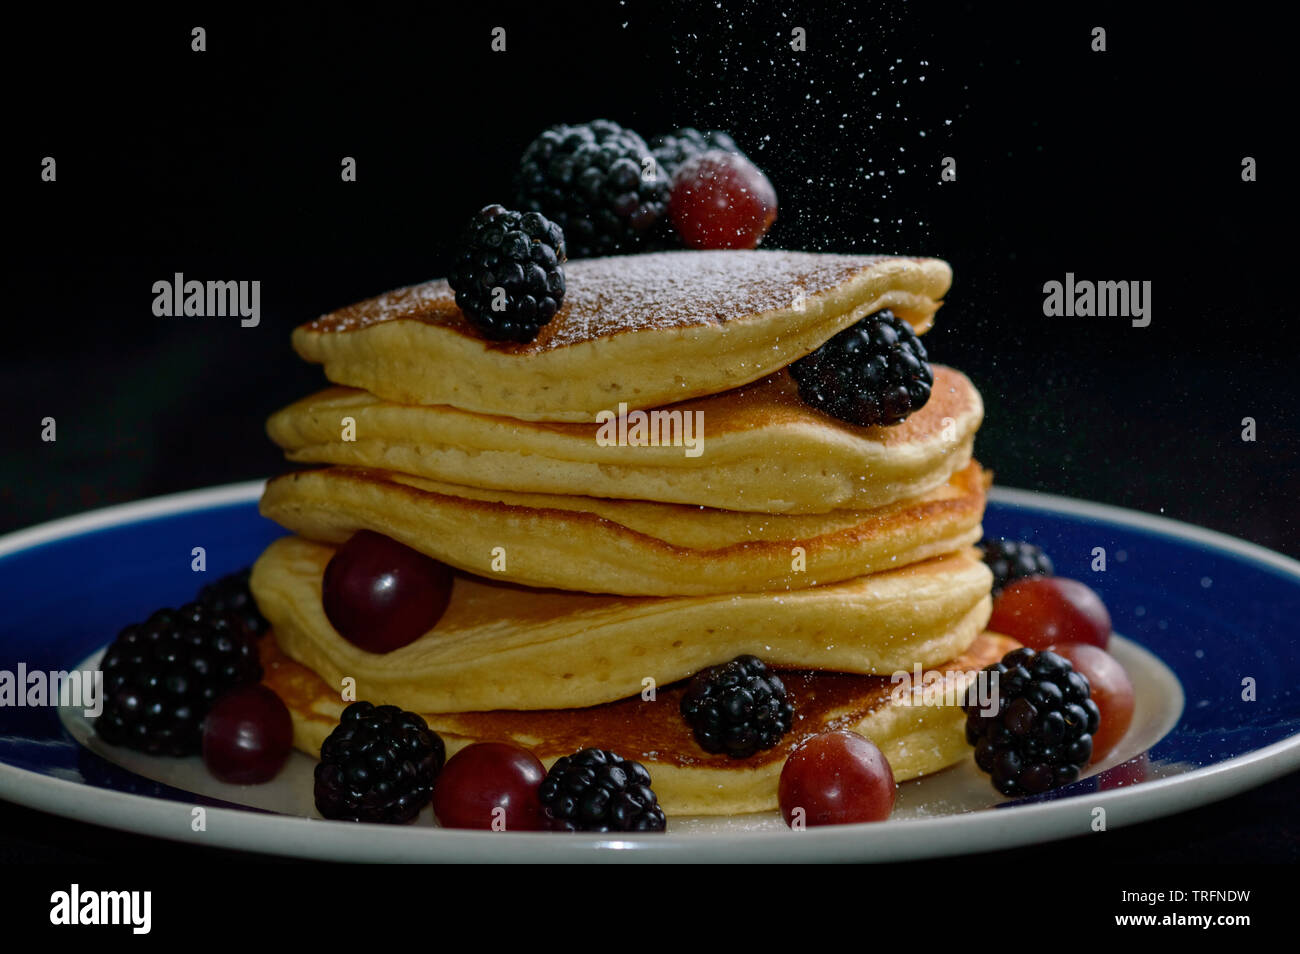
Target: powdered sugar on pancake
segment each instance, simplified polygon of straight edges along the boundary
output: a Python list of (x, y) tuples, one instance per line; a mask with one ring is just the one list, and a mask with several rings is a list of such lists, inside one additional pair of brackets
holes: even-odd
[[(808, 300), (833, 289), (881, 262), (896, 260), (894, 256), (837, 255), (787, 251), (718, 250), (670, 252), (580, 260), (566, 264), (567, 294), (562, 308), (532, 343), (491, 345), (511, 353), (539, 352), (627, 332), (670, 329), (722, 323), (793, 306), (799, 290)], [(444, 279), (389, 292), (322, 317), (305, 326), (315, 332), (348, 332), (389, 321), (412, 320), (441, 325), (470, 337), (480, 337), (455, 305), (453, 293)]]

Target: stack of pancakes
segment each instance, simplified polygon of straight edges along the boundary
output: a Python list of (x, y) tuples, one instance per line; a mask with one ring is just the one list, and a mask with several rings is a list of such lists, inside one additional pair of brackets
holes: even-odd
[[(775, 808), (779, 769), (795, 743), (826, 728), (854, 728), (880, 744), (900, 781), (947, 767), (966, 753), (960, 707), (900, 701), (888, 676), (920, 666), (955, 686), (1006, 650), (1002, 639), (982, 632), (989, 616), (991, 575), (971, 545), (978, 540), (988, 478), (970, 456), (983, 408), (977, 391), (961, 373), (937, 365), (931, 400), (895, 427), (857, 427), (804, 405), (785, 367), (868, 314), (888, 307), (920, 332), (928, 328), (952, 277), (941, 260), (766, 251), (664, 252), (569, 263), (565, 304), (534, 342), (490, 343), (465, 321), (445, 280), (399, 290), (328, 315), (295, 330), (294, 348), (339, 384), (275, 413), (267, 429), (291, 460), (326, 465), (273, 479), (262, 497), (261, 512), (297, 534), (274, 542), (255, 565), (251, 587), (275, 634), (263, 643), (266, 680), (292, 710), (296, 746), (316, 755), (355, 686), (355, 697), (420, 712), (454, 752), (472, 741), (509, 740), (532, 749), (546, 764), (586, 746), (605, 748), (646, 764), (667, 813), (730, 814)], [(457, 569), (450, 605), (431, 632), (390, 654), (370, 654), (343, 639), (328, 622), (321, 603), (322, 575), (336, 547), (362, 528), (384, 534)], [(741, 761), (703, 752), (677, 710), (684, 679), (747, 652), (780, 669), (795, 706), (795, 725), (778, 746)], [(659, 424), (657, 445), (635, 427), (638, 411)]]

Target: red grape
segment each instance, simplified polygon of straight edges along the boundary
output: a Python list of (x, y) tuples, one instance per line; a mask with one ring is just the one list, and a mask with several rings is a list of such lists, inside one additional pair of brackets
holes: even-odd
[(816, 735), (800, 743), (790, 754), (783, 768), (779, 783), (779, 802), (783, 818), (793, 827), (797, 809), (802, 809), (804, 823), (808, 826), (876, 821), (887, 819), (893, 808), (896, 796), (896, 786), (891, 767), (881, 751), (874, 743), (857, 733), (840, 730)]
[(223, 781), (236, 784), (258, 784), (272, 779), (284, 765), (292, 749), (293, 727), (289, 710), (275, 692), (260, 683), (238, 688), (220, 697), (204, 719), (202, 739), (202, 757), (211, 774)]
[(413, 642), (433, 627), (447, 608), (454, 578), (450, 567), (374, 531), (363, 530), (356, 533), (336, 551), (325, 570), (322, 596), (325, 613), (339, 634), (358, 647), (373, 653), (387, 653)]
[(777, 196), (769, 180), (752, 162), (742, 155), (718, 150), (710, 150), (692, 157), (680, 166), (673, 178), (669, 209), (672, 224), (685, 244), (695, 249), (754, 248), (775, 220), (777, 212)]
[(1103, 602), (1091, 588), (1075, 580), (1058, 577), (1032, 577), (1015, 581), (1006, 587), (995, 601), (988, 629), (1014, 638), (1026, 646), (1038, 650), (1045, 649), (1056, 643), (1083, 641), (1105, 650), (1111, 633), (1111, 619)]
[(1093, 750), (1090, 763), (1096, 763), (1111, 751), (1127, 731), (1132, 720), (1135, 703), (1135, 695), (1133, 685), (1122, 665), (1108, 652), (1090, 644), (1075, 642), (1053, 646), (1053, 651), (1067, 659), (1075, 669), (1088, 679), (1091, 689), (1091, 697), (1096, 703), (1100, 712), (1100, 722), (1097, 732), (1093, 734)]
[(434, 814), (443, 827), (514, 831), (539, 830), (544, 827), (541, 804), (538, 791), (547, 774), (543, 763), (528, 750), (511, 744), (490, 742), (472, 744), (460, 750), (448, 760), (437, 780), (433, 794)]

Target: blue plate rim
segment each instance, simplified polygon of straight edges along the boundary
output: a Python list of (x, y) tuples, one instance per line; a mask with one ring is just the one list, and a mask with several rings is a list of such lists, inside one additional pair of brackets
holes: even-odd
[[(426, 833), (380, 825), (332, 826), (313, 819), (269, 815), (237, 808), (207, 807), (208, 830), (191, 832), (191, 804), (96, 788), (96, 818), (86, 813), (84, 784), (0, 763), (0, 797), (51, 813), (172, 840), (322, 859), (345, 856), (394, 861), (446, 860), (448, 855), (475, 860), (577, 861), (601, 859), (682, 861), (713, 856), (723, 847), (730, 861), (816, 861), (861, 860), (868, 832), (872, 860), (912, 859), (979, 852), (1061, 838), (1060, 821), (1076, 816), (1079, 834), (1086, 834), (1093, 809), (1106, 808), (1109, 828), (1130, 825), (1231, 796), (1300, 767), (1300, 732), (1266, 746), (1189, 772), (1074, 798), (937, 817), (901, 820), (889, 825), (850, 825), (801, 831), (794, 839), (782, 832), (694, 833), (677, 837), (614, 838), (577, 834), (561, 840), (547, 833), (513, 833), (492, 843), (504, 852), (486, 851), (483, 833), (431, 828)], [(0, 557), (59, 540), (122, 524), (252, 502), (262, 495), (265, 479), (192, 490), (110, 506), (15, 531), (0, 537)], [(994, 487), (989, 499), (1012, 507), (1065, 514), (1150, 531), (1227, 552), (1278, 571), (1300, 583), (1300, 561), (1239, 538), (1169, 518), (1110, 505), (1014, 488)]]

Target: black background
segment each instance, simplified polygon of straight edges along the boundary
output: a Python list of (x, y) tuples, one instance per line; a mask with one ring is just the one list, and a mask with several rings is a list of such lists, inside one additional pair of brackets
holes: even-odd
[[(935, 359), (967, 371), (988, 407), (976, 454), (1003, 484), (1098, 500), (1185, 520), (1300, 556), (1294, 314), (1291, 162), (1280, 146), (1293, 112), (1283, 25), (1261, 14), (1200, 20), (1175, 7), (1142, 15), (1117, 7), (1074, 12), (990, 5), (615, 3), (487, 7), (395, 14), (319, 12), (241, 19), (207, 10), (128, 18), (28, 11), (10, 22), (5, 216), (12, 270), (3, 320), (0, 532), (117, 501), (269, 475), (285, 466), (261, 429), (267, 414), (324, 383), (321, 373), (293, 356), (288, 337), (294, 325), (376, 292), (444, 274), (450, 239), (480, 205), (509, 199), (509, 177), (524, 146), (548, 124), (610, 117), (649, 136), (683, 125), (727, 128), (774, 182), (781, 203), (768, 246), (935, 255), (953, 263), (956, 282), (926, 344)], [(262, 324), (245, 330), (235, 318), (155, 318), (151, 285), (180, 271), (188, 278), (262, 281)], [(1044, 318), (1042, 285), (1069, 272), (1083, 279), (1152, 281), (1152, 325), (1134, 329), (1125, 318)], [(207, 28), (207, 53), (190, 51), (190, 29)], [(1241, 181), (1242, 156), (1258, 160), (1259, 182)], [(57, 158), (57, 182), (40, 181), (41, 157)], [(340, 181), (342, 157), (357, 159), (358, 182)], [(507, 52), (490, 51), (490, 29), (506, 27)], [(57, 443), (39, 440), (44, 416), (58, 420)], [(1107, 28), (1107, 52), (1090, 50), (1092, 27)], [(956, 159), (958, 180), (940, 182), (942, 157)], [(793, 27), (807, 29), (807, 51), (790, 50)], [(1241, 441), (1243, 417), (1257, 420), (1257, 442)]]

